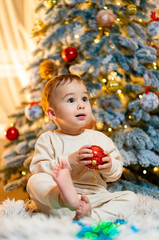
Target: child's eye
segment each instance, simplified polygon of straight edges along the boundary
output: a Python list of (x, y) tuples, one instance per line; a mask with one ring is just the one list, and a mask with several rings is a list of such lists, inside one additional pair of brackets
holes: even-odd
[(82, 100), (84, 102), (86, 102), (88, 99), (88, 97), (83, 97)]
[(69, 98), (67, 102), (72, 103), (75, 101), (73, 100), (75, 99), (71, 98), (70, 99)]

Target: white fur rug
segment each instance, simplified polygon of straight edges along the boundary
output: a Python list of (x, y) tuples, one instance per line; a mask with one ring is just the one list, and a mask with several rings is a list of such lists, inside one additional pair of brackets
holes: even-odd
[[(3, 240), (44, 240), (73, 240), (77, 239), (76, 235), (81, 228), (77, 223), (73, 223), (69, 217), (65, 216), (60, 218), (54, 217), (49, 217), (41, 213), (35, 212), (35, 205), (29, 205), (29, 211), (27, 208), (28, 204), (21, 200), (16, 201), (7, 199), (0, 206), (0, 239)], [(159, 240), (159, 201), (148, 196), (137, 194), (139, 201), (138, 207), (132, 213), (131, 209), (123, 214), (120, 218), (126, 220), (126, 224), (120, 225), (119, 227), (120, 233), (113, 239), (124, 240), (143, 240)]]

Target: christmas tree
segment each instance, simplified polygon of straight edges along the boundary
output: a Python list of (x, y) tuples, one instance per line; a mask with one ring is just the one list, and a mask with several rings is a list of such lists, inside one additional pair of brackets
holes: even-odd
[(31, 99), (27, 102), (22, 102), (21, 105), (11, 117), (14, 126), (8, 128), (6, 132), (7, 139), (10, 140), (3, 155), (3, 163), (0, 170), (4, 172), (5, 190), (10, 191), (22, 186), (25, 188), (27, 180), (30, 175), (29, 167), (34, 151), (35, 142), (40, 134), (47, 130), (56, 129), (56, 127), (44, 114), (40, 104), (42, 90), (46, 82), (52, 77), (60, 74), (71, 73), (79, 75), (85, 82), (89, 93), (93, 114), (96, 122), (95, 129), (103, 132), (113, 139), (122, 156), (124, 164), (124, 169), (123, 178), (139, 182), (145, 180), (157, 185), (159, 184), (159, 108), (158, 91), (159, 93), (159, 11), (157, 8), (157, 1), (147, 0), (134, 0), (130, 1), (118, 0), (101, 0), (97, 1), (93, 0), (41, 0), (35, 10), (37, 16), (32, 35), (36, 43), (36, 48), (32, 54), (33, 58), (28, 67), (28, 71), (30, 71), (30, 84), (22, 92), (29, 95)]

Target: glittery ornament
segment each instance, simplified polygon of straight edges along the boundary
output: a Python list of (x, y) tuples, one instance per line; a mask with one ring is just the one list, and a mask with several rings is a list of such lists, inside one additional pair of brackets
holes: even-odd
[(107, 90), (109, 90), (111, 92), (116, 92), (119, 88), (119, 82), (115, 80), (109, 80), (106, 86)]
[(143, 94), (143, 95), (140, 101), (140, 104), (143, 110), (148, 112), (152, 111), (158, 107), (159, 101), (159, 100), (156, 94), (151, 92), (148, 93), (146, 94), (147, 93)]
[(100, 10), (96, 16), (96, 19), (98, 27), (106, 28), (110, 28), (113, 24), (115, 20), (115, 18), (112, 11), (107, 9), (108, 10)]
[(31, 103), (25, 107), (25, 115), (28, 120), (33, 121), (38, 119), (42, 117), (43, 115), (43, 111), (41, 106), (38, 106), (40, 105), (36, 102), (33, 102)]
[(159, 39), (159, 21), (152, 21), (152, 22), (148, 24), (147, 31), (150, 36), (154, 39)]
[(134, 4), (129, 4), (128, 6), (127, 4), (126, 13), (129, 15), (135, 15), (137, 12), (137, 6)]
[(19, 133), (17, 129), (17, 127), (16, 129), (13, 125), (12, 127), (10, 127), (6, 130), (5, 135), (8, 140), (13, 141), (17, 139), (19, 135)]
[(41, 64), (40, 62), (40, 73), (41, 77), (45, 79), (49, 79), (54, 75), (56, 71), (56, 67), (53, 61), (49, 59), (46, 59), (48, 60), (44, 60)]
[(68, 47), (64, 49), (63, 48), (61, 55), (64, 61), (68, 62), (72, 62), (73, 61), (77, 58), (78, 53), (76, 49), (77, 48), (72, 47)]
[(90, 148), (92, 151), (93, 157), (85, 159), (88, 160), (92, 160), (91, 164), (85, 165), (90, 168), (97, 169), (98, 167), (98, 165), (102, 165), (103, 163), (102, 158), (106, 156), (104, 153), (103, 149), (101, 147), (94, 145), (93, 144)]

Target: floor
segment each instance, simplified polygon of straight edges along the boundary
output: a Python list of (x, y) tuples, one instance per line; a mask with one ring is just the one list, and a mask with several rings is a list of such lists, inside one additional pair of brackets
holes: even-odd
[[(20, 189), (9, 192), (5, 192), (3, 188), (3, 182), (1, 179), (0, 184), (0, 202), (2, 202), (8, 198), (11, 199), (20, 200), (18, 199), (24, 200), (28, 198), (28, 194), (27, 193), (22, 190), (24, 189)], [(1, 160), (1, 156), (4, 150), (4, 147), (8, 141), (4, 139), (0, 139), (0, 162)], [(3, 178), (3, 174), (0, 174), (0, 178)]]

